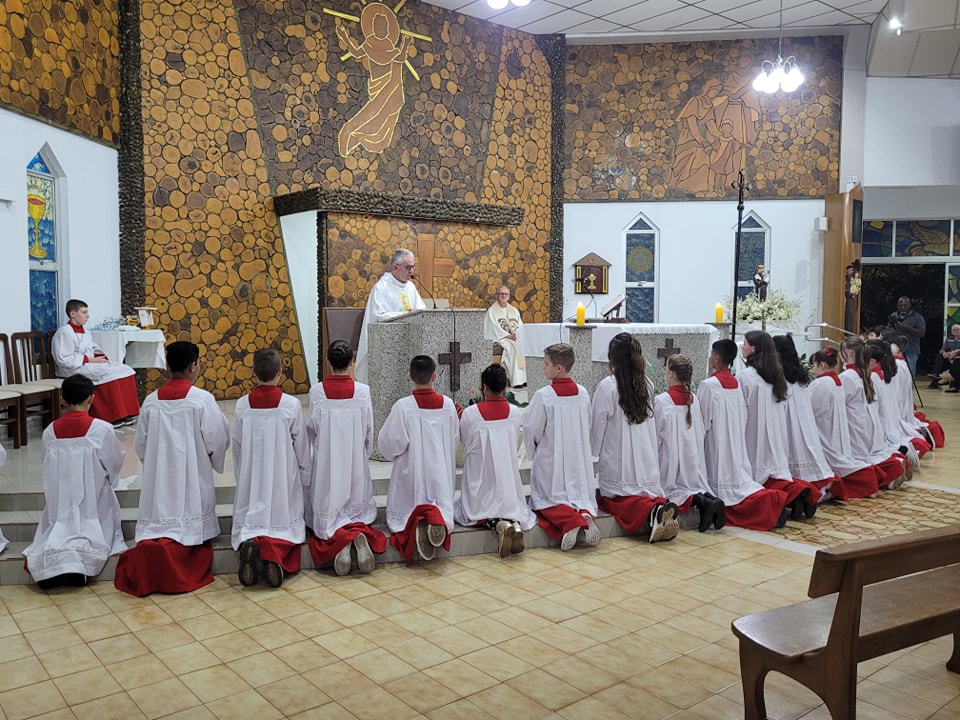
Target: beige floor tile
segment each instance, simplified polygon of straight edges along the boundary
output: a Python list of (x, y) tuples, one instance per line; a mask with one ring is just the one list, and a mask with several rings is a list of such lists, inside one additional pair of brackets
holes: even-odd
[(523, 609), (552, 623), (558, 623), (576, 616), (580, 614), (578, 611), (566, 605), (554, 601), (550, 599), (540, 599), (523, 604)]
[(462, 656), (462, 660), (483, 671), (502, 682), (518, 675), (531, 671), (534, 667), (521, 658), (496, 647), (488, 647)]
[(554, 711), (584, 699), (587, 693), (538, 668), (512, 678), (506, 681), (506, 685), (522, 693), (544, 707)]
[(230, 667), (248, 683), (254, 689), (279, 680), (293, 676), (298, 675), (297, 671), (289, 666), (270, 652), (264, 652), (238, 659), (230, 663)]
[[(355, 626), (351, 629), (365, 638), (382, 647), (387, 647), (414, 638), (414, 634), (393, 619), (381, 618), (370, 622)], [(336, 623), (336, 627), (322, 632), (332, 632), (343, 627)], [(315, 617), (326, 618), (320, 613), (307, 613)], [(323, 633), (311, 633), (310, 637), (316, 637)], [(295, 621), (296, 617), (287, 621)]]
[(110, 696), (101, 698), (77, 705), (72, 708), (77, 720), (142, 720), (146, 717), (134, 701), (127, 693), (122, 692)]
[(264, 648), (244, 631), (237, 631), (214, 637), (201, 641), (204, 646), (223, 661), (228, 663), (236, 659), (261, 652)]
[[(343, 629), (342, 625), (321, 612), (311, 610), (304, 613), (287, 617), (282, 621), (306, 638), (314, 638), (332, 632)], [(372, 623), (368, 623), (352, 628), (356, 630)], [(387, 623), (386, 619), (373, 622), (380, 622)]]
[(615, 707), (628, 714), (637, 714), (640, 710), (645, 717), (655, 718), (666, 718), (679, 710), (678, 704), (669, 702), (644, 688), (627, 683), (618, 683), (599, 692), (592, 696), (607, 705)]
[(123, 690), (106, 668), (96, 668), (61, 677), (53, 680), (67, 704), (72, 706), (118, 693)]
[(744, 716), (744, 709), (742, 705), (720, 695), (714, 695), (701, 702), (694, 705), (686, 711), (693, 718), (702, 718), (702, 720), (741, 720)]
[(456, 718), (459, 720), (493, 720), (493, 716), (483, 710), (471, 702), (467, 699), (461, 699), (432, 711), (425, 714), (431, 720), (443, 720), (451, 718)]
[[(76, 720), (77, 718), (72, 709), (68, 708), (62, 708), (41, 715), (35, 716), (30, 720)], [(4, 718), (3, 714), (0, 714), (0, 718)]]
[(177, 678), (173, 678), (129, 690), (128, 693), (143, 713), (151, 720), (201, 704), (200, 700)]
[(0, 614), (0, 638), (3, 638), (20, 634), (21, 632), (19, 627), (14, 619), (9, 613), (4, 612)]
[(207, 704), (207, 708), (220, 720), (234, 720), (245, 717), (254, 718), (258, 720), (276, 720), (284, 716), (264, 698), (252, 689), (245, 692), (220, 699)]
[(590, 697), (556, 711), (558, 715), (569, 720), (619, 720), (630, 720), (633, 716), (625, 713), (618, 709), (604, 703), (595, 698)]
[(416, 672), (416, 668), (411, 665), (389, 651), (381, 648), (377, 648), (371, 651), (345, 659), (346, 663), (368, 677), (376, 684), (382, 685), (398, 678), (404, 677)]
[(307, 640), (270, 651), (277, 657), (290, 666), (298, 669), (301, 673), (334, 663), (339, 660), (336, 656), (320, 646), (314, 640)]
[(322, 647), (337, 657), (343, 659), (374, 650), (379, 647), (375, 641), (365, 637), (352, 628), (343, 628), (343, 629), (318, 636), (313, 638), (313, 642)]
[(501, 720), (512, 720), (517, 717), (530, 718), (539, 718), (549, 713), (550, 709), (524, 694), (506, 685), (500, 684), (479, 692), (470, 697), (470, 701), (495, 717)]
[(90, 618), (107, 615), (113, 612), (111, 608), (98, 597), (94, 595), (81, 598), (76, 601), (59, 606), (62, 613), (67, 620), (72, 623)]
[(43, 666), (36, 657), (30, 656), (18, 660), (0, 664), (0, 693), (47, 680), (49, 676)]
[(922, 720), (939, 709), (937, 705), (919, 697), (869, 680), (858, 683), (857, 692), (858, 699), (889, 711), (895, 712), (915, 720)]
[(184, 620), (177, 624), (188, 633), (196, 640), (201, 641), (238, 631), (237, 628), (231, 623), (219, 615), (214, 613), (195, 617)]
[(544, 666), (543, 670), (574, 687), (586, 693), (591, 694), (598, 692), (617, 683), (617, 678), (613, 675), (578, 658), (566, 657)]
[(206, 593), (201, 596), (202, 601), (209, 606), (212, 610), (223, 614), (223, 611), (240, 607), (246, 607), (254, 602), (246, 597), (242, 591), (231, 587), (217, 590)]
[(519, 636), (523, 633), (517, 629), (488, 616), (480, 616), (475, 618), (458, 623), (457, 627), (491, 644), (498, 644)]
[(125, 691), (174, 677), (169, 669), (154, 655), (145, 655), (107, 666), (106, 668)]
[(86, 644), (68, 647), (61, 650), (44, 653), (37, 657), (51, 677), (57, 677), (101, 666), (101, 662)]
[(477, 612), (461, 604), (455, 599), (448, 599), (423, 607), (423, 611), (439, 619), (448, 624), (457, 625), (480, 616)]
[(293, 595), (273, 593), (271, 597), (259, 603), (261, 608), (269, 612), (280, 620), (291, 616), (298, 615), (311, 610), (311, 606)]
[(639, 659), (614, 651), (605, 645), (600, 645), (578, 653), (573, 657), (603, 670), (616, 677), (618, 681), (622, 681), (647, 669), (651, 666)]
[(362, 598), (356, 601), (357, 605), (366, 609), (373, 613), (379, 617), (389, 617), (413, 609), (412, 605), (396, 597), (389, 594), (378, 594)]
[(137, 632), (171, 624), (173, 621), (171, 617), (159, 607), (155, 606), (146, 606), (141, 608), (120, 613), (117, 613), (117, 617), (133, 632)]
[(450, 661), (427, 669), (423, 672), (463, 697), (464, 697), (497, 684), (497, 680), (487, 673), (483, 672), (460, 659), (456, 658)]
[(376, 687), (360, 692), (340, 700), (339, 703), (361, 720), (381, 720), (386, 717), (392, 720), (406, 720), (415, 716), (417, 711), (392, 694), (381, 688)]
[(665, 670), (681, 677), (699, 686), (715, 692), (719, 692), (726, 688), (739, 682), (740, 678), (739, 672), (735, 674), (728, 672), (707, 664), (688, 655), (683, 655), (660, 666)]
[(425, 713), (452, 702), (458, 699), (459, 695), (437, 681), (421, 672), (417, 672), (383, 685), (384, 689), (420, 713)]
[(299, 676), (294, 676), (258, 687), (257, 692), (285, 716), (293, 715), (331, 702), (331, 698), (318, 690)]
[(53, 650), (84, 644), (83, 639), (69, 626), (57, 626), (33, 631), (29, 631), (24, 634), (30, 645), (35, 653), (42, 654)]
[(34, 651), (24, 635), (17, 635), (3, 638), (0, 642), (0, 663), (4, 663), (35, 655)]
[(389, 646), (390, 652), (415, 668), (421, 670), (454, 659), (452, 655), (436, 645), (422, 638), (415, 637)]
[(456, 627), (446, 626), (422, 635), (425, 639), (441, 648), (456, 657), (478, 650), (489, 645), (487, 642)]
[(291, 716), (289, 716), (289, 720), (357, 720), (356, 717), (340, 704), (332, 702)]
[(168, 668), (177, 675), (217, 665), (223, 662), (202, 644), (197, 642), (193, 642), (157, 652), (156, 656)]
[(175, 598), (163, 604), (163, 611), (176, 622), (203, 615), (210, 614), (211, 610), (210, 606), (199, 597), (191, 594)]
[(448, 623), (439, 618), (428, 614), (422, 610), (416, 609), (390, 617), (391, 620), (413, 633), (421, 636), (425, 636), (429, 633), (436, 630), (447, 627)]
[(144, 655), (151, 652), (132, 632), (124, 635), (108, 638), (89, 643), (90, 648), (104, 665), (108, 665)]
[(203, 703), (208, 703), (226, 696), (251, 690), (251, 686), (227, 665), (220, 664), (188, 673), (178, 673), (178, 679)]
[(164, 717), (164, 720), (216, 720), (216, 716), (205, 706), (196, 706), (198, 707), (189, 708), (173, 714)]
[(891, 665), (875, 673), (868, 678), (871, 682), (921, 698), (940, 706), (945, 705), (960, 696), (960, 687), (941, 683), (916, 674), (900, 670)]
[(535, 667), (541, 667), (567, 656), (567, 653), (560, 649), (544, 643), (529, 636), (521, 636), (496, 645), (503, 651), (523, 659)]
[(112, 614), (94, 617), (72, 622), (71, 627), (84, 641), (89, 643), (106, 638), (128, 633), (128, 628), (117, 620), (116, 616)]
[(592, 647), (596, 644), (592, 638), (580, 634), (559, 624), (555, 624), (529, 633), (530, 636), (547, 644), (574, 654)]
[(55, 684), (48, 680), (42, 682), (10, 690), (0, 693), (0, 707), (8, 720), (21, 720), (66, 707), (66, 704)]
[(14, 620), (20, 629), (25, 634), (30, 632), (67, 624), (68, 621), (59, 608), (55, 605), (51, 605), (12, 614)]
[(646, 669), (627, 679), (627, 683), (643, 689), (663, 699), (680, 708), (688, 708), (710, 697), (713, 693), (709, 690), (699, 686), (685, 678), (673, 674), (664, 669), (665, 666)]
[(337, 701), (362, 691), (375, 687), (373, 681), (344, 662), (337, 662), (314, 670), (302, 672), (302, 676), (313, 685), (330, 697)]
[[(626, 634), (627, 630), (607, 622), (591, 614), (586, 614), (561, 622), (560, 626), (568, 629), (590, 638), (599, 643), (604, 643)], [(602, 615), (603, 611), (596, 611), (596, 615)]]

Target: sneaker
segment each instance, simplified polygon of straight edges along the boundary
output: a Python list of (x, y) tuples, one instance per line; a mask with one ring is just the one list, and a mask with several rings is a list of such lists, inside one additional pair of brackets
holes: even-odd
[(278, 563), (270, 562), (264, 562), (264, 571), (266, 582), (272, 587), (277, 588), (281, 586), (284, 578), (284, 572), (282, 568)]
[(362, 574), (368, 574), (372, 572), (376, 563), (374, 555), (367, 539), (365, 535), (361, 534), (354, 539), (353, 544), (356, 550), (359, 572)]
[(445, 525), (427, 525), (427, 537), (430, 543), (434, 548), (439, 547), (444, 544), (447, 536), (447, 529)]
[(787, 505), (781, 511), (780, 515), (775, 525), (775, 529), (780, 529), (784, 527), (791, 515), (791, 506)]
[(790, 503), (791, 514), (790, 519), (794, 521), (799, 521), (803, 519), (804, 515), (804, 507), (805, 505), (804, 498), (807, 492), (805, 489), (801, 494)]
[(423, 560), (428, 561), (434, 559), (436, 551), (435, 546), (428, 540), (428, 530), (425, 522), (419, 522), (416, 528), (416, 546), (418, 553)]
[(913, 468), (909, 462), (905, 460), (900, 460), (903, 468), (903, 475), (904, 481), (909, 481), (913, 479), (914, 472)]
[(906, 451), (905, 453), (912, 468), (920, 468), (920, 457), (918, 452), (913, 445), (908, 443), (906, 446)]
[(663, 503), (655, 506), (651, 512), (649, 523), (651, 527), (651, 531), (649, 542), (653, 543), (661, 541), (668, 541), (674, 538), (678, 534), (679, 528), (679, 523), (677, 519), (678, 509), (676, 505), (672, 503)]
[(255, 540), (249, 539), (241, 543), (238, 549), (239, 557), (238, 579), (242, 585), (248, 587), (256, 584), (259, 578), (259, 549), (258, 544)]
[(596, 525), (593, 517), (587, 513), (583, 513), (582, 515), (587, 523), (587, 527), (584, 531), (583, 545), (592, 547), (600, 544), (602, 537), (598, 527)]
[(353, 543), (347, 543), (337, 554), (334, 561), (334, 567), (335, 573), (339, 576), (344, 576), (350, 573), (352, 567), (351, 548)]
[(704, 494), (712, 504), (713, 520), (713, 527), (718, 530), (723, 528), (726, 523), (726, 515), (724, 503), (717, 497), (709, 493)]
[(513, 524), (505, 520), (499, 520), (496, 524), (495, 529), (498, 539), (498, 553), (501, 558), (505, 558), (511, 553), (513, 544), (513, 538), (515, 531)]
[(704, 532), (713, 525), (714, 515), (712, 504), (703, 493), (697, 493), (693, 496), (692, 503), (699, 513), (698, 532)]
[(960, 388), (954, 387), (950, 387), (944, 392), (947, 393), (956, 393), (960, 392)]
[(934, 380), (928, 384), (927, 389), (939, 389), (940, 385), (939, 380)]
[(577, 542), (578, 536), (582, 528), (574, 528), (567, 531), (563, 534), (560, 545), (560, 549), (565, 552), (573, 549)]
[(131, 426), (137, 423), (137, 418), (133, 416), (128, 416), (121, 421), (122, 425), (127, 426)]
[(513, 523), (514, 528), (513, 543), (512, 541), (511, 552), (513, 554), (519, 554), (523, 552), (525, 548), (524, 534), (522, 528), (518, 522)]
[(113, 422), (112, 423), (113, 428), (118, 429), (122, 427), (126, 424), (125, 419), (121, 419)]

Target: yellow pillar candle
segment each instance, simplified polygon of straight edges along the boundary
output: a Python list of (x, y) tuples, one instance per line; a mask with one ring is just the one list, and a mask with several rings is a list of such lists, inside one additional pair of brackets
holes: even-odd
[(724, 308), (721, 303), (717, 303), (715, 307), (715, 323), (723, 323)]
[(585, 308), (582, 303), (578, 303), (576, 314), (576, 326), (585, 326)]

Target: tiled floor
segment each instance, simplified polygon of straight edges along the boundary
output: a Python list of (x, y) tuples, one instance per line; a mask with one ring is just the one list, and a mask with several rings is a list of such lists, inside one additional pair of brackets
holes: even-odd
[[(102, 720), (145, 718), (270, 718), (403, 720), (407, 718), (743, 718), (736, 642), (728, 626), (737, 615), (804, 599), (811, 559), (808, 553), (755, 541), (750, 533), (685, 531), (674, 542), (651, 545), (629, 538), (607, 538), (599, 547), (567, 553), (539, 548), (505, 560), (486, 555), (444, 559), (427, 565), (378, 567), (372, 575), (341, 578), (308, 570), (288, 579), (281, 589), (241, 588), (230, 575), (194, 594), (139, 599), (117, 593), (110, 583), (45, 593), (32, 586), (0, 587), (0, 720), (36, 717)], [(960, 678), (944, 669), (951, 643), (944, 639), (861, 664), (858, 694), (860, 720), (960, 719)], [(960, 398), (924, 392), (930, 415), (940, 419), (953, 443), (925, 462), (914, 482), (960, 488), (953, 469), (960, 454)], [(780, 675), (767, 679), (768, 712), (773, 718), (829, 718), (815, 696)], [(24, 485), (25, 478), (6, 476), (5, 481)]]

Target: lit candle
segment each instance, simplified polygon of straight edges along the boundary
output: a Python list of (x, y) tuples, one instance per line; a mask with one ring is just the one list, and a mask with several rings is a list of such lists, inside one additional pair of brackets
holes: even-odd
[(585, 326), (585, 308), (582, 303), (578, 303), (576, 314), (576, 326)]
[(715, 307), (715, 323), (722, 323), (724, 314), (724, 308), (721, 303), (717, 303)]

